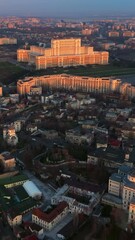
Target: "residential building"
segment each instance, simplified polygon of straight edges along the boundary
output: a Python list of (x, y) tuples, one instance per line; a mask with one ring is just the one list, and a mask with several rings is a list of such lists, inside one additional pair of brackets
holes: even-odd
[(132, 199), (129, 206), (129, 212), (128, 219), (128, 223), (135, 223), (135, 198), (132, 198)]
[(110, 205), (118, 206), (118, 201), (119, 203), (119, 207), (120, 207), (128, 211), (129, 213), (129, 221), (131, 221), (135, 219), (134, 211), (135, 205), (134, 199), (135, 195), (135, 169), (128, 166), (124, 165), (119, 168), (118, 173), (114, 173), (110, 176), (108, 186), (108, 193), (103, 196), (102, 201), (104, 203), (106, 203)]
[(3, 138), (7, 143), (8, 145), (15, 146), (18, 142), (18, 138), (15, 131), (15, 127), (13, 126), (9, 126), (11, 127), (4, 128), (3, 131)]
[(0, 154), (0, 160), (4, 167), (4, 170), (7, 171), (13, 170), (15, 168), (16, 164), (15, 158), (11, 156), (9, 152), (4, 152)]
[(68, 211), (68, 204), (64, 201), (60, 203), (49, 213), (44, 212), (38, 208), (35, 208), (32, 212), (32, 222), (35, 223), (40, 226), (47, 230), (50, 230), (59, 222), (67, 215)]
[(92, 29), (87, 28), (82, 30), (82, 35), (91, 35), (92, 33)]
[(5, 38), (0, 38), (0, 45), (2, 45), (9, 44), (7, 45), (12, 44), (17, 44), (17, 39), (13, 38), (9, 38), (3, 37)]
[(92, 131), (88, 133), (82, 134), (81, 133), (79, 129), (72, 129), (65, 132), (66, 136), (67, 137), (65, 137), (67, 141), (72, 143), (75, 144), (79, 144), (86, 143), (91, 144), (94, 138), (94, 132), (92, 132)]
[(30, 94), (31, 90), (31, 87), (36, 86), (42, 86), (42, 88), (58, 89), (75, 90), (87, 92), (104, 93), (119, 92), (120, 87), (121, 85), (121, 81), (120, 79), (116, 79), (109, 77), (99, 78), (80, 76), (76, 76), (64, 74), (60, 74), (62, 75), (49, 75), (38, 77), (26, 77), (25, 79), (19, 80), (18, 79), (17, 86), (17, 90), (20, 95), (29, 94)]
[(119, 32), (117, 31), (110, 31), (108, 34), (109, 37), (119, 37)]
[(15, 122), (14, 120), (13, 126), (14, 124), (15, 132), (20, 132), (21, 130), (22, 125), (21, 120), (16, 120)]

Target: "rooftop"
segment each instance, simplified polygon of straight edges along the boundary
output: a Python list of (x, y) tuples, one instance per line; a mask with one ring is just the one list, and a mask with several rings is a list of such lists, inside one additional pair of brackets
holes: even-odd
[(113, 173), (110, 177), (109, 179), (113, 181), (120, 182), (122, 182), (123, 178), (123, 176), (121, 176), (121, 175), (117, 173)]
[(16, 187), (15, 186), (14, 190), (16, 194), (20, 201), (20, 202), (29, 198), (29, 196), (25, 190), (22, 185), (20, 185)]
[(46, 212), (42, 212), (39, 208), (35, 208), (32, 212), (32, 214), (36, 216), (40, 219), (49, 223), (53, 221), (57, 216), (63, 212), (66, 207), (68, 207), (68, 204), (64, 201), (60, 203), (56, 206), (56, 208), (51, 211), (51, 212), (47, 214)]
[(92, 192), (96, 193), (100, 192), (98, 193), (102, 193), (104, 191), (105, 187), (106, 186), (101, 185), (103, 186), (96, 184), (87, 182), (81, 181), (75, 179), (71, 180), (73, 179), (67, 179), (66, 177), (65, 182), (65, 183), (72, 187), (78, 188), (79, 189), (88, 191), (92, 193)]
[(121, 174), (121, 172), (126, 174), (130, 171), (131, 171), (132, 168), (130, 166), (126, 165), (121, 165), (119, 168), (118, 172), (120, 172)]
[(4, 185), (4, 186), (9, 184), (13, 184), (14, 183), (28, 180), (28, 177), (22, 174), (20, 174), (18, 175), (13, 176), (6, 178), (0, 179), (0, 185)]

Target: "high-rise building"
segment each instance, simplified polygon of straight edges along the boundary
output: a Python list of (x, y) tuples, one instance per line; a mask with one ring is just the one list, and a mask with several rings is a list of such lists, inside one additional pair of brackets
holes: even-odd
[(79, 38), (72, 38), (70, 39), (56, 39), (51, 41), (51, 48), (45, 48), (36, 46), (32, 46), (31, 45), (30, 50), (18, 49), (17, 54), (17, 60), (20, 62), (27, 62), (36, 66), (36, 69), (45, 69), (49, 67), (57, 67), (75, 66), (79, 65), (96, 64), (108, 64), (109, 54), (109, 53), (105, 51), (101, 52), (93, 50), (93, 47), (87, 46), (82, 46), (81, 43), (81, 39)]

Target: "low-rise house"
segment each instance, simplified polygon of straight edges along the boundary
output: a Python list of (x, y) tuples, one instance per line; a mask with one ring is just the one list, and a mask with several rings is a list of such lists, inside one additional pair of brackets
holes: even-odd
[(83, 181), (79, 180), (81, 181), (77, 180), (73, 179), (74, 180), (70, 179), (64, 179), (65, 183), (68, 184), (69, 188), (69, 192), (74, 193), (72, 194), (77, 194), (81, 196), (90, 196), (90, 197), (95, 194), (96, 194), (97, 198), (99, 197), (100, 199), (100, 195), (102, 195), (105, 189), (105, 186), (101, 186), (96, 184)]
[(10, 152), (4, 152), (0, 154), (0, 161), (3, 166), (5, 171), (9, 171), (14, 169), (16, 165), (16, 163), (15, 158), (10, 155)]
[(4, 128), (3, 131), (3, 138), (7, 143), (9, 145), (13, 146), (17, 145), (18, 141), (18, 138), (16, 134), (14, 126), (9, 126), (11, 127)]
[(32, 233), (36, 234), (36, 236), (40, 238), (43, 234), (44, 230), (43, 227), (40, 226), (35, 223), (31, 223), (33, 224), (30, 224), (29, 229)]
[(134, 114), (132, 115), (128, 118), (128, 122), (131, 123), (135, 123), (135, 115)]
[(66, 131), (66, 137), (65, 137), (67, 141), (72, 143), (75, 144), (79, 144), (86, 143), (91, 144), (94, 138), (94, 132), (92, 131), (90, 131), (86, 133), (82, 134), (80, 130), (81, 129), (76, 128), (78, 129), (73, 129)]
[(124, 124), (121, 129), (122, 136), (125, 137), (135, 138), (135, 124), (130, 122), (129, 124), (128, 122)]
[(11, 205), (7, 211), (5, 211), (5, 212), (7, 220), (10, 226), (13, 227), (13, 226), (22, 224), (23, 219), (23, 215), (26, 213), (27, 213), (37, 206), (37, 202), (32, 200), (32, 199), (29, 198), (24, 201), (18, 203), (12, 206), (11, 208)]
[(116, 141), (116, 145), (115, 147), (115, 142), (111, 145), (113, 146), (109, 146), (106, 148), (98, 148), (93, 152), (89, 152), (87, 158), (87, 163), (95, 165), (100, 164), (98, 165), (103, 165), (107, 167), (114, 168), (118, 168), (124, 164), (128, 166), (132, 167), (135, 161), (134, 156), (135, 152), (135, 148), (130, 148), (132, 149), (128, 150), (125, 148), (121, 146), (117, 146), (117, 142), (118, 142), (119, 145), (121, 141)]
[(115, 122), (117, 118), (117, 114), (114, 112), (107, 112), (106, 115), (106, 120), (114, 122), (114, 120)]
[(50, 230), (59, 222), (66, 216), (69, 210), (68, 209), (68, 204), (64, 201), (60, 203), (49, 213), (44, 212), (38, 208), (35, 208), (32, 212), (32, 222), (35, 223), (40, 226), (47, 230)]
[(28, 124), (26, 127), (26, 131), (28, 131), (32, 133), (36, 131), (37, 131), (38, 128), (37, 127), (35, 124)]
[(20, 132), (21, 130), (22, 125), (21, 120), (16, 120), (16, 122), (15, 120), (13, 124), (16, 132)]
[(96, 144), (97, 150), (98, 148), (102, 148), (106, 149), (108, 145), (108, 137), (105, 135), (103, 135), (99, 133), (96, 137)]
[(42, 134), (44, 136), (48, 139), (53, 139), (58, 138), (58, 132), (55, 130), (43, 130), (39, 129), (33, 133), (31, 134), (34, 136), (39, 135), (37, 134)]
[(90, 119), (86, 120), (77, 122), (82, 126), (83, 129), (93, 129), (93, 131), (96, 127), (97, 129), (98, 123), (97, 119)]

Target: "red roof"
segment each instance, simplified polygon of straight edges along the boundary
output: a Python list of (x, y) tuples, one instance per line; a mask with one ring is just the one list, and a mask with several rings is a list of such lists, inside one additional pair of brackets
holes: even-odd
[(32, 212), (32, 215), (34, 215), (38, 217), (38, 218), (43, 220), (49, 223), (53, 221), (56, 217), (62, 213), (67, 206), (68, 208), (68, 204), (64, 201), (60, 203), (59, 203), (56, 208), (49, 213), (45, 213), (40, 210), (39, 208), (35, 208)]
[(110, 139), (108, 142), (109, 145), (110, 143), (110, 145), (115, 147), (119, 147), (121, 143), (119, 140), (114, 139)]
[(31, 222), (25, 221), (27, 222), (23, 222), (23, 226), (26, 228), (28, 228), (33, 224)]
[(34, 235), (30, 235), (32, 236), (28, 236), (23, 239), (25, 240), (38, 240), (38, 238)]

